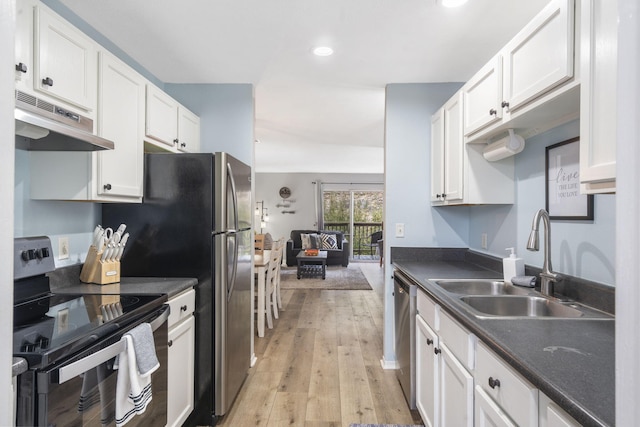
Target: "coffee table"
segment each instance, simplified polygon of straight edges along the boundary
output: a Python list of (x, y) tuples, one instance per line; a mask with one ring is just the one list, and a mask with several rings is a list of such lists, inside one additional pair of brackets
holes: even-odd
[(326, 278), (326, 269), (327, 251), (319, 251), (318, 255), (310, 256), (305, 254), (304, 249), (296, 255), (297, 263), (297, 279), (303, 277), (307, 278), (312, 277), (317, 277), (321, 276), (323, 280)]

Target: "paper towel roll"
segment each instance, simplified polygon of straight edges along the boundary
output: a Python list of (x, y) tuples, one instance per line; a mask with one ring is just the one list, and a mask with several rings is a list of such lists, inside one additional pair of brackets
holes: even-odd
[(509, 135), (497, 141), (490, 144), (484, 149), (483, 154), (484, 158), (489, 161), (498, 161), (521, 152), (524, 148), (525, 144), (524, 138), (514, 133), (513, 129), (509, 129)]

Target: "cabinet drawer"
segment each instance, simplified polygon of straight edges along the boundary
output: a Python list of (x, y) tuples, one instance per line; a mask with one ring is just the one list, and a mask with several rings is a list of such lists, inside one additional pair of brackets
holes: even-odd
[(450, 317), (448, 313), (442, 311), (440, 314), (440, 327), (439, 334), (442, 340), (461, 363), (469, 370), (473, 370), (475, 363), (475, 336), (462, 327), (459, 323)]
[(170, 315), (168, 321), (168, 327), (170, 328), (181, 320), (189, 316), (194, 312), (195, 306), (195, 289), (190, 289), (170, 299), (168, 302), (170, 306)]
[(439, 307), (425, 292), (418, 288), (417, 297), (417, 311), (427, 324), (436, 331), (439, 329), (439, 321), (438, 319)]
[[(483, 344), (479, 342), (477, 349), (476, 369), (475, 374), (476, 384), (482, 388), (498, 405), (504, 411), (520, 426), (538, 426), (538, 390), (511, 368)], [(495, 384), (495, 380), (499, 381), (499, 385)], [(494, 385), (492, 389), (490, 382)]]

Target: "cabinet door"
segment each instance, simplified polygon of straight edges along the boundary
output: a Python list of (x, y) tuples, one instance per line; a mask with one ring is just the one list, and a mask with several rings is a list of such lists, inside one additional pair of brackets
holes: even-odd
[(191, 316), (182, 322), (169, 330), (168, 337), (169, 341), (168, 354), (168, 379), (167, 408), (167, 426), (181, 426), (193, 410), (194, 402), (194, 376), (195, 354), (195, 318)]
[(77, 29), (53, 13), (42, 7), (37, 6), (35, 16), (35, 59), (36, 69), (34, 75), (35, 89), (92, 112), (95, 108), (97, 76), (97, 45), (89, 38)]
[(114, 150), (97, 152), (98, 162), (97, 193), (102, 196), (120, 196), (138, 198), (142, 198), (143, 172), (143, 131), (145, 100), (145, 82), (142, 77), (125, 64), (106, 52), (100, 52), (99, 101), (98, 118), (99, 134), (103, 137), (114, 141), (115, 146)]
[(503, 51), (504, 71), (504, 96), (510, 110), (516, 109), (573, 76), (574, 46), (574, 0), (555, 0), (548, 5), (521, 31), (510, 41)]
[(416, 333), (417, 337), (416, 344), (416, 406), (424, 422), (426, 427), (434, 427), (437, 425), (439, 404), (439, 394), (437, 378), (439, 374), (438, 364), (439, 359), (434, 352), (434, 349), (439, 347), (439, 342), (438, 337), (419, 314), (416, 318)]
[(482, 389), (480, 386), (476, 386), (475, 391), (475, 411), (476, 425), (481, 426), (508, 427), (516, 427), (516, 425), (500, 408)]
[(466, 83), (463, 88), (464, 124), (464, 135), (467, 136), (482, 128), (502, 119), (503, 109), (501, 105), (502, 99), (502, 56), (498, 55), (489, 62)]
[(581, 425), (576, 421), (544, 394), (540, 392), (539, 395), (539, 427), (578, 427)]
[(462, 202), (463, 198), (463, 192), (464, 148), (462, 118), (462, 96), (459, 92), (445, 104), (443, 108), (444, 112), (444, 136), (445, 164), (444, 195), (445, 201), (449, 204)]
[(168, 95), (156, 87), (151, 85), (147, 85), (146, 102), (146, 128), (145, 133), (148, 137), (174, 148), (178, 134), (177, 122), (178, 118), (178, 103)]
[(179, 105), (178, 112), (178, 150), (185, 152), (196, 153), (200, 151), (200, 118), (187, 109)]
[(444, 110), (440, 109), (437, 113), (432, 116), (431, 125), (431, 202), (443, 202), (442, 194), (444, 193), (444, 118)]
[(33, 88), (33, 25), (34, 9), (32, 3), (25, 1), (19, 1), (15, 3), (16, 10), (15, 47), (15, 62), (16, 68), (15, 75), (16, 89), (23, 91), (30, 92)]
[(588, 193), (615, 192), (617, 115), (615, 90), (617, 78), (617, 2), (604, 0), (589, 0), (582, 3), (581, 20), (581, 49), (580, 150), (580, 178), (583, 185), (583, 192)]
[(440, 355), (440, 395), (441, 427), (461, 427), (466, 426), (471, 427), (474, 425), (473, 388), (473, 378), (451, 352), (442, 341), (439, 346), (441, 351)]

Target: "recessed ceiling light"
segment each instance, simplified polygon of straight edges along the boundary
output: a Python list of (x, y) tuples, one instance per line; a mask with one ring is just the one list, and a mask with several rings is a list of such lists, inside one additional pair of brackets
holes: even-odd
[(466, 0), (442, 0), (442, 4), (444, 7), (448, 7), (452, 8), (453, 7), (457, 7), (462, 5), (468, 1)]
[(313, 49), (313, 53), (317, 56), (328, 56), (332, 55), (334, 51), (331, 47), (325, 46), (320, 46)]

